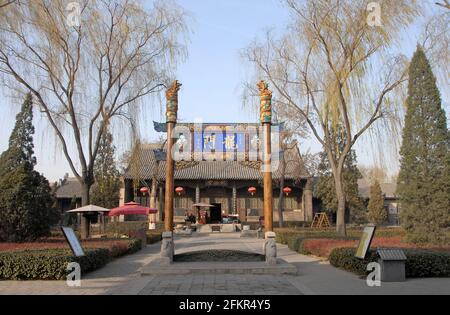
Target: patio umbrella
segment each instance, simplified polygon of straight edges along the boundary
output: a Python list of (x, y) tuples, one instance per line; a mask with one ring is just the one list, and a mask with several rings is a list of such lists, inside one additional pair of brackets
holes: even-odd
[(111, 210), (108, 215), (111, 217), (123, 215), (147, 215), (157, 213), (157, 209), (145, 207), (135, 202), (130, 202), (125, 204), (125, 205)]
[(83, 213), (96, 212), (100, 212), (102, 213), (111, 211), (108, 209), (104, 208), (93, 205), (89, 205), (83, 207), (68, 211), (66, 212), (71, 213)]
[[(105, 227), (104, 214), (110, 211), (110, 210), (105, 208), (94, 205), (89, 205), (83, 207), (68, 211), (66, 212), (70, 213), (74, 213), (86, 215), (98, 213), (103, 214), (100, 218), (101, 222), (101, 228), (100, 232), (105, 231)], [(89, 231), (90, 229), (90, 221), (89, 223)], [(91, 232), (87, 233), (90, 234), (90, 233)]]

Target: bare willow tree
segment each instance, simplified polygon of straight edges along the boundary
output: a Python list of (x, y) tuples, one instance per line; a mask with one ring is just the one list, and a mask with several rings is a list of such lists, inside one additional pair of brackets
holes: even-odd
[(388, 175), (385, 169), (382, 168), (378, 166), (370, 166), (360, 165), (358, 168), (362, 175), (363, 179), (365, 179), (369, 184), (373, 184), (377, 181), (381, 184), (386, 183), (388, 179)]
[[(418, 3), (409, 0), (389, 1), (378, 1), (382, 12), (368, 10), (370, 1), (330, 0), (306, 1), (284, 0), (292, 15), (292, 22), (285, 36), (280, 39), (275, 38), (269, 33), (263, 43), (255, 42), (246, 51), (246, 55), (256, 68), (256, 74), (269, 81), (277, 94), (278, 100), (285, 103), (294, 112), (300, 113), (306, 121), (311, 131), (323, 147), (331, 166), (334, 179), (336, 196), (338, 200), (337, 217), (337, 232), (346, 236), (345, 215), (346, 202), (343, 181), (343, 171), (344, 163), (356, 142), (363, 134), (372, 129), (376, 121), (394, 119), (399, 112), (400, 102), (394, 102), (394, 97), (407, 78), (407, 61), (403, 56), (390, 56), (390, 48), (402, 28), (412, 22), (417, 13)], [(343, 130), (344, 146), (338, 150), (337, 135), (338, 130)], [(376, 26), (378, 12), (381, 26)]]
[(444, 10), (437, 10), (437, 12), (428, 17), (424, 25), (420, 43), (424, 50), (432, 66), (442, 92), (444, 101), (450, 96), (448, 91), (450, 67), (450, 31), (449, 27), (450, 17), (450, 11)]
[(300, 173), (306, 168), (298, 163), (300, 163), (298, 156), (302, 160), (298, 147), (301, 140), (307, 137), (307, 127), (306, 122), (299, 113), (293, 113), (282, 103), (280, 103), (275, 100), (274, 105), (274, 110), (276, 111), (278, 118), (281, 122), (280, 139), (280, 146), (281, 152), (279, 168), (280, 173), (279, 186), (280, 187), (278, 204), (279, 224), (280, 229), (284, 227), (284, 219), (283, 215), (285, 208), (285, 201), (283, 189), (285, 186), (285, 180), (287, 167), (292, 165), (291, 169), (295, 169), (299, 172), (293, 175), (299, 180), (303, 174)]
[[(94, 163), (105, 126), (120, 123), (136, 131), (139, 111), (144, 101), (159, 93), (172, 76), (172, 72), (178, 61), (185, 55), (186, 19), (184, 11), (173, 1), (153, 1), (150, 9), (146, 9), (138, 1), (130, 0), (119, 1), (85, 0), (79, 1), (67, 7), (67, 1), (59, 0), (50, 1), (34, 0), (21, 5), (12, 4), (2, 10), (3, 18), (0, 24), (0, 72), (6, 86), (12, 88), (18, 85), (34, 94), (40, 110), (54, 131), (71, 170), (81, 184), (83, 205), (89, 204), (89, 191), (94, 182)], [(82, 237), (88, 237), (88, 223), (85, 218), (82, 223)]]

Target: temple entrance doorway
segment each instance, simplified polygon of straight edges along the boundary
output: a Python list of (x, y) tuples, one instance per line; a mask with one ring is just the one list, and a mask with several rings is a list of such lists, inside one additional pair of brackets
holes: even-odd
[(210, 221), (213, 224), (221, 223), (222, 221), (222, 204), (218, 203), (212, 203), (212, 204), (214, 207), (210, 209), (211, 214)]

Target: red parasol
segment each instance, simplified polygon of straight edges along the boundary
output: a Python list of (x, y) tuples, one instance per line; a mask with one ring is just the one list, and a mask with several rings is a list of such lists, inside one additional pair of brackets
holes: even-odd
[(108, 215), (111, 217), (123, 215), (147, 215), (157, 213), (157, 209), (154, 209), (142, 206), (139, 204), (135, 202), (130, 202), (125, 204), (126, 205), (111, 210)]

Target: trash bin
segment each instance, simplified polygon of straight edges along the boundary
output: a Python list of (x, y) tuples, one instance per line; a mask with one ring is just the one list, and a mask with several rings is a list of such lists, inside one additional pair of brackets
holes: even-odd
[(380, 259), (378, 261), (381, 267), (381, 282), (404, 282), (406, 279), (405, 265), (407, 258), (403, 251), (400, 249), (391, 249), (381, 248), (376, 251)]

